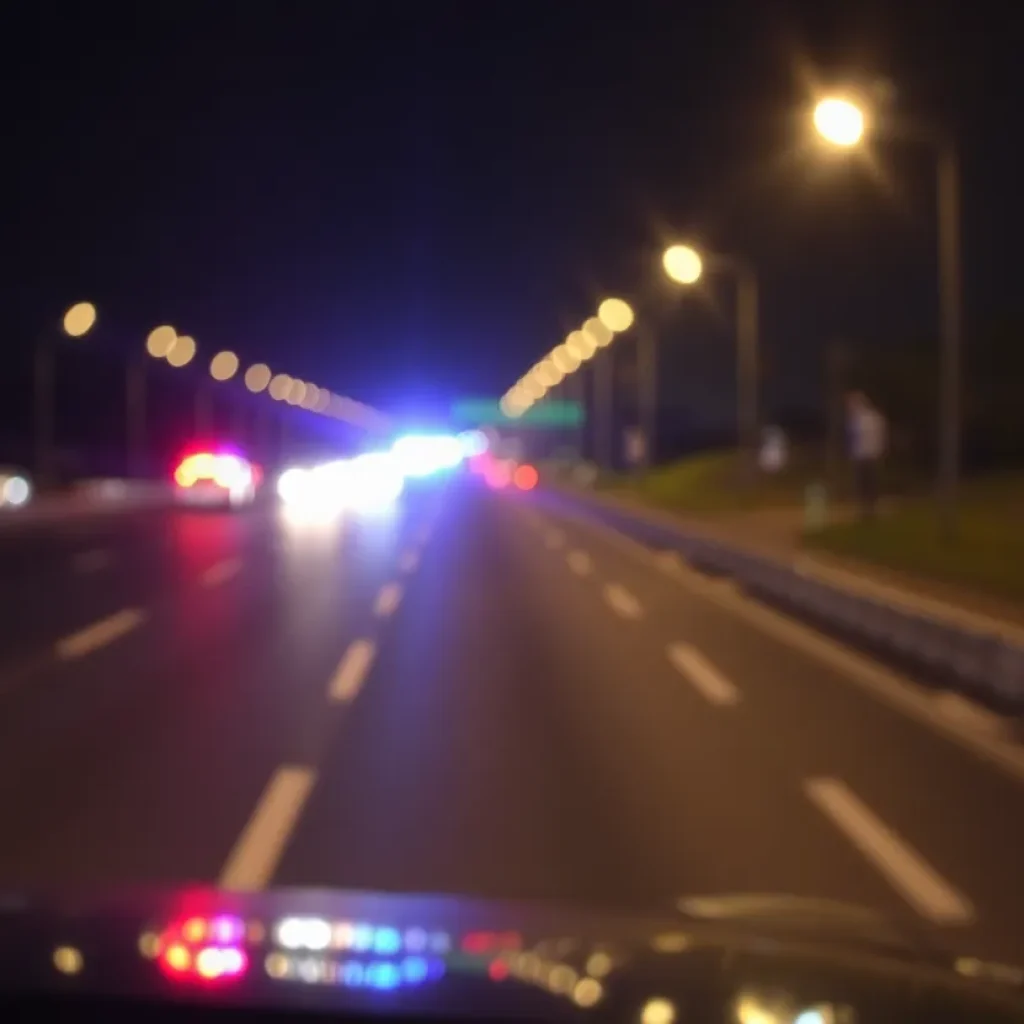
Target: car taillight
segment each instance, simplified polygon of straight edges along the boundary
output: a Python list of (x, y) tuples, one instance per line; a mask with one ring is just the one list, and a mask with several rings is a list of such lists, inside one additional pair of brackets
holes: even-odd
[(228, 489), (245, 486), (251, 481), (253, 476), (252, 469), (244, 459), (232, 454), (218, 454), (203, 452), (190, 455), (183, 459), (174, 472), (174, 479), (179, 486), (187, 488), (202, 480), (211, 480), (219, 486)]

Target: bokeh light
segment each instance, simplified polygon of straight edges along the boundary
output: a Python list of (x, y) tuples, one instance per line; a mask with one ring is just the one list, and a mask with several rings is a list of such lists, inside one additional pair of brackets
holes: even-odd
[(271, 372), (269, 368), (266, 364), (259, 363), (251, 366), (246, 372), (244, 379), (245, 385), (251, 392), (256, 393), (261, 392), (267, 388), (271, 379)]
[(298, 379), (293, 379), (286, 394), (285, 399), (290, 405), (299, 405), (303, 402), (306, 392), (306, 384), (302, 381)]
[(210, 365), (210, 374), (215, 380), (226, 381), (230, 379), (237, 373), (239, 366), (239, 359), (235, 353), (224, 350), (214, 356)]
[(601, 303), (598, 310), (598, 318), (612, 333), (620, 333), (628, 329), (634, 321), (634, 313), (629, 304), (620, 298), (608, 298)]
[(146, 339), (146, 352), (154, 358), (165, 358), (173, 346), (177, 336), (175, 328), (169, 325), (162, 325), (152, 330)]
[(187, 335), (178, 335), (166, 357), (168, 363), (175, 367), (182, 367), (186, 365), (194, 358), (196, 351), (196, 344), (193, 338)]
[(292, 378), (287, 374), (281, 373), (274, 376), (270, 382), (269, 387), (269, 393), (271, 398), (278, 401), (284, 400), (288, 394), (292, 384)]
[(593, 341), (596, 347), (604, 347), (611, 343), (614, 336), (612, 331), (602, 320), (597, 317), (593, 317), (586, 320), (582, 327), (582, 333)]
[(552, 352), (550, 357), (555, 366), (564, 374), (568, 374), (574, 372), (580, 365), (581, 361), (581, 357), (574, 353), (567, 344), (563, 343), (555, 348)]
[(857, 145), (862, 139), (865, 131), (865, 120), (863, 112), (859, 106), (850, 100), (838, 97), (830, 97), (822, 100), (816, 104), (813, 114), (814, 127), (821, 138), (835, 146), (847, 148)]
[(596, 341), (588, 334), (580, 330), (570, 332), (565, 342), (566, 348), (582, 362), (592, 357), (596, 351), (597, 347)]
[(668, 277), (678, 283), (688, 285), (696, 283), (701, 277), (703, 270), (702, 260), (697, 250), (688, 245), (676, 244), (666, 249), (663, 255), (663, 266)]
[(88, 302), (81, 302), (74, 305), (67, 310), (63, 319), (63, 330), (70, 337), (82, 337), (90, 331), (96, 322), (97, 314), (95, 306)]

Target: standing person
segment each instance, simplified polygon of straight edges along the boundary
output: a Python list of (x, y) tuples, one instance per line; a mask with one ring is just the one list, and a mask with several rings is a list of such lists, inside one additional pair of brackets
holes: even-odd
[(879, 464), (886, 451), (887, 443), (887, 424), (885, 416), (873, 404), (863, 392), (855, 391), (847, 395), (848, 427), (851, 457), (854, 468), (855, 484), (860, 504), (862, 519), (871, 519), (875, 515), (879, 494)]

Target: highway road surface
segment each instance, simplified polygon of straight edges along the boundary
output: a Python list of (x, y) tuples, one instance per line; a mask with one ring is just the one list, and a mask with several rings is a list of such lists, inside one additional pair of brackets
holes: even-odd
[(739, 594), (613, 532), (583, 507), (548, 494), (492, 492), (475, 479), (454, 479), (409, 495), (391, 515), (318, 524), (289, 521), (272, 506), (237, 514), (164, 510), (83, 519), (0, 532), (0, 885), (10, 888), (126, 882), (206, 882), (239, 889), (292, 885), (454, 892), (650, 909), (696, 894), (781, 892), (862, 903), (914, 921), (963, 951), (1024, 963), (1024, 756), (987, 722)]

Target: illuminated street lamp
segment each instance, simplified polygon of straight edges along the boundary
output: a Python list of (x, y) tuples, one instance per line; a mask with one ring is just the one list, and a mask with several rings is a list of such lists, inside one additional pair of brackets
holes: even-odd
[(575, 330), (568, 335), (564, 344), (567, 349), (581, 362), (592, 358), (597, 349), (597, 343), (593, 337), (581, 330)]
[(620, 298), (608, 298), (601, 303), (598, 310), (598, 318), (609, 330), (616, 334), (624, 332), (631, 326), (634, 320), (634, 313), (629, 304)]
[(247, 389), (254, 394), (264, 391), (268, 386), (271, 380), (271, 372), (268, 366), (260, 362), (249, 367), (244, 376), (244, 382)]
[(563, 343), (555, 348), (552, 352), (550, 357), (555, 366), (565, 375), (572, 373), (581, 366), (581, 357), (574, 352), (567, 344)]
[[(961, 444), (962, 280), (960, 231), (961, 227), (959, 157), (955, 143), (945, 134), (930, 134), (926, 137), (936, 157), (940, 326), (941, 342), (939, 408), (939, 501), (942, 532), (948, 539), (955, 534), (957, 523), (957, 497), (960, 473)], [(861, 144), (870, 128), (870, 117), (860, 105), (841, 97), (826, 97), (814, 106), (812, 119), (818, 137), (838, 148), (851, 149)]]
[(816, 130), (821, 138), (835, 146), (845, 148), (856, 146), (862, 141), (865, 133), (865, 119), (864, 112), (856, 103), (841, 97), (827, 97), (818, 102), (813, 110), (813, 122)]
[(239, 368), (239, 359), (235, 353), (225, 350), (216, 354), (211, 361), (210, 368), (210, 374), (213, 379), (221, 382), (229, 380), (234, 377)]
[(738, 444), (749, 460), (749, 469), (755, 465), (758, 418), (759, 305), (757, 276), (753, 266), (743, 259), (733, 256), (702, 254), (692, 245), (676, 244), (665, 249), (662, 261), (666, 275), (675, 282), (687, 286), (695, 285), (703, 275), (705, 268), (712, 272), (724, 272), (732, 276), (736, 282), (737, 404), (737, 426)]
[(592, 341), (597, 348), (603, 348), (609, 345), (615, 336), (613, 330), (597, 317), (591, 317), (582, 324), (581, 333)]
[(89, 302), (80, 302), (69, 308), (66, 312), (63, 319), (63, 329), (66, 335), (73, 338), (83, 337), (92, 329), (96, 322), (97, 316), (95, 305)]
[(166, 357), (176, 341), (177, 333), (174, 327), (169, 325), (163, 325), (155, 328), (148, 334), (146, 341), (146, 350), (149, 355), (158, 359)]
[(180, 335), (175, 338), (174, 342), (166, 356), (167, 363), (176, 368), (181, 368), (188, 364), (194, 357), (196, 353), (196, 344), (193, 338), (187, 335)]
[(698, 252), (692, 246), (681, 244), (675, 244), (666, 249), (663, 255), (663, 267), (668, 277), (676, 283), (687, 285), (695, 284), (703, 274), (703, 262)]
[(280, 373), (273, 377), (269, 384), (269, 394), (272, 399), (276, 401), (281, 401), (285, 399), (288, 393), (292, 383), (292, 379), (288, 374)]

